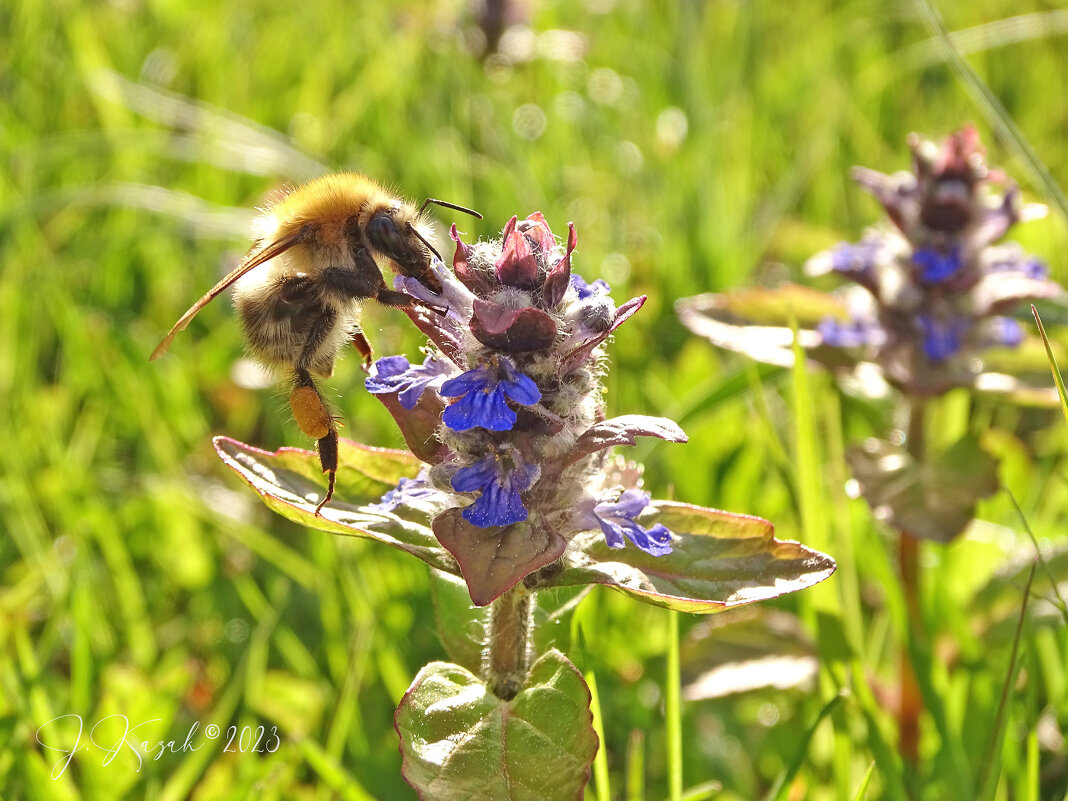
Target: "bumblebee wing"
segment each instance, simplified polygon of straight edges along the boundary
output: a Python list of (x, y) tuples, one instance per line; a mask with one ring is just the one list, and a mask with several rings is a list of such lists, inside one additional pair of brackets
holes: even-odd
[(211, 301), (241, 277), (256, 267), (280, 255), (301, 241), (305, 234), (305, 228), (300, 228), (295, 231), (263, 247), (253, 246), (237, 266), (185, 312), (151, 354), (150, 361), (154, 361), (166, 353), (177, 334), (185, 329), (194, 316)]

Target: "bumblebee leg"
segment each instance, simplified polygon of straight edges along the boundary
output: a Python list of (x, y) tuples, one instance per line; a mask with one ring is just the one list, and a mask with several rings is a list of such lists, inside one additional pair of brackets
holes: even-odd
[[(321, 308), (320, 312), (305, 334), (305, 341), (295, 366), (299, 370), (312, 368), (316, 363), (316, 355), (322, 345), (333, 331), (337, 321), (337, 312), (328, 308)], [(330, 363), (325, 371), (316, 367), (316, 372), (323, 372), (328, 375), (332, 374), (334, 358), (331, 354)]]
[(365, 372), (369, 372), (369, 368), (373, 362), (373, 351), (370, 343), (362, 332), (358, 330), (353, 333), (351, 341), (353, 345), (363, 358), (363, 362), (362, 367)]
[(406, 308), (417, 304), (419, 302), (415, 298), (405, 293), (382, 288), (375, 297), (376, 300), (384, 305), (396, 308)]
[(323, 472), (328, 474), (328, 486), (326, 494), (315, 509), (315, 515), (319, 516), (323, 507), (332, 499), (335, 487), (338, 464), (338, 435), (336, 429), (317, 441), (317, 447)]
[(297, 424), (306, 435), (316, 439), (322, 472), (329, 475), (327, 494), (316, 507), (315, 514), (319, 515), (322, 508), (333, 496), (338, 466), (338, 436), (336, 422), (307, 369), (296, 367), (295, 372), (296, 383), (290, 395), (290, 406)]
[[(337, 320), (337, 313), (330, 308), (321, 308), (319, 314), (307, 331), (305, 343), (295, 367), (296, 385), (290, 394), (290, 406), (298, 425), (306, 435), (316, 439), (322, 472), (328, 475), (328, 487), (326, 495), (316, 508), (315, 515), (319, 515), (322, 508), (333, 496), (338, 466), (338, 438), (336, 422), (325, 400), (312, 379), (309, 369), (314, 365), (317, 352), (333, 330)], [(326, 367), (332, 372), (332, 360)]]
[(448, 307), (434, 303), (421, 300), (412, 296), (399, 292), (387, 290), (382, 290), (375, 299), (385, 305), (396, 308), (409, 308), (417, 306), (430, 310), (439, 316), (444, 317), (448, 311)]
[[(405, 293), (389, 289), (384, 281), (381, 271), (371, 255), (365, 248), (360, 247), (352, 251), (357, 270), (344, 270), (336, 268), (329, 268), (323, 272), (322, 281), (330, 288), (349, 297), (361, 299), (366, 298), (373, 298), (384, 305), (396, 308), (409, 308), (416, 305), (422, 305), (440, 314), (444, 314), (446, 310), (433, 304), (425, 303)], [(441, 288), (433, 274), (423, 269), (422, 273), (414, 276), (426, 285), (432, 278), (433, 284), (428, 287), (437, 293)]]
[(379, 266), (366, 248), (359, 247), (350, 251), (353, 257), (355, 269), (344, 269), (333, 267), (324, 270), (320, 279), (329, 289), (351, 298), (360, 299), (376, 298), (381, 291), (386, 290), (386, 285)]

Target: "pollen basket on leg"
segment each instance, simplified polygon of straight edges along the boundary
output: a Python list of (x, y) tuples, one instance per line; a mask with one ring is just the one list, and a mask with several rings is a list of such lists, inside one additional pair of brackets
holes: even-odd
[(328, 435), (332, 428), (332, 416), (316, 390), (310, 386), (297, 386), (291, 392), (289, 402), (295, 420), (303, 433), (312, 438), (318, 440)]

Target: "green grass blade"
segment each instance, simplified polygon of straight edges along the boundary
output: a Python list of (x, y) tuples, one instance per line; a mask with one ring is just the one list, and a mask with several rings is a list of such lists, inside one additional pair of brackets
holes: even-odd
[(306, 763), (324, 783), (335, 791), (346, 801), (375, 801), (374, 797), (365, 790), (352, 774), (331, 757), (318, 743), (309, 738), (303, 738), (294, 743)]
[(607, 751), (604, 730), (603, 719), (595, 673), (591, 670), (583, 673), (591, 696), (590, 706), (593, 719), (593, 727), (597, 737), (599, 746), (594, 758), (593, 771), (595, 793), (597, 801), (610, 801), (611, 796), (607, 757)]
[(838, 694), (829, 700), (820, 711), (815, 721), (804, 734), (792, 759), (765, 796), (766, 801), (781, 801), (787, 798), (790, 786), (804, 764), (808, 755), (809, 748), (816, 731), (824, 719), (828, 718), (831, 714), (843, 700), (844, 695)]
[(1006, 713), (1010, 689), (1014, 684), (1017, 677), (1019, 649), (1027, 611), (1032, 583), (1038, 567), (1038, 559), (1032, 565), (1023, 594), (1020, 612), (1015, 633), (1009, 662), (998, 705), (995, 724), (984, 763), (983, 774), (978, 785), (981, 791), (978, 797), (993, 800), (1001, 770), (995, 770), (995, 764), (1000, 768), (1001, 762), (994, 762), (1003, 740)]
[(1066, 391), (1065, 384), (1053, 353), (1051, 345), (1040, 316), (1035, 306), (1032, 303), (1031, 310), (1034, 317), (1045, 348), (1052, 375), (1057, 388), (1063, 415), (1068, 424), (1068, 391)]
[(688, 789), (683, 796), (681, 801), (704, 801), (713, 797), (723, 789), (720, 783), (715, 781), (707, 781)]
[(867, 795), (867, 791), (877, 763), (873, 761), (866, 772), (854, 796), (854, 801), (865, 801)]
[(641, 729), (633, 729), (628, 742), (628, 750), (626, 784), (626, 801), (643, 801), (645, 781), (644, 750), (645, 737)]
[(1060, 591), (1057, 579), (1042, 553), (1037, 539), (1032, 531), (1028, 521), (1015, 497), (1010, 491), (1006, 490), (1027, 534), (1035, 547), (1037, 561), (1043, 566), (1057, 600), (1051, 602), (1057, 607), (1065, 621), (1068, 625), (1068, 605)]

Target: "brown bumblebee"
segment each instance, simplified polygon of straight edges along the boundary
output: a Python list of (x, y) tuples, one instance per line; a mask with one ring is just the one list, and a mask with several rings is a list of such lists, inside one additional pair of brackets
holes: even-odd
[(329, 475), (328, 489), (315, 514), (332, 498), (338, 464), (338, 425), (311, 375), (331, 376), (338, 353), (351, 340), (369, 366), (372, 350), (359, 328), (359, 304), (370, 297), (390, 307), (405, 308), (421, 303), (408, 294), (387, 288), (379, 263), (384, 263), (405, 276), (415, 277), (433, 291), (441, 288), (429, 265), (433, 250), (423, 213), (430, 202), (480, 217), (476, 211), (430, 198), (417, 209), (388, 192), (367, 177), (352, 172), (321, 177), (289, 193), (263, 211), (256, 224), (257, 240), (238, 265), (184, 313), (151, 355), (152, 361), (165, 354), (174, 338), (202, 308), (231, 285), (250, 354), (269, 367), (291, 374), (293, 385), (289, 403), (301, 431), (316, 439), (322, 471)]

